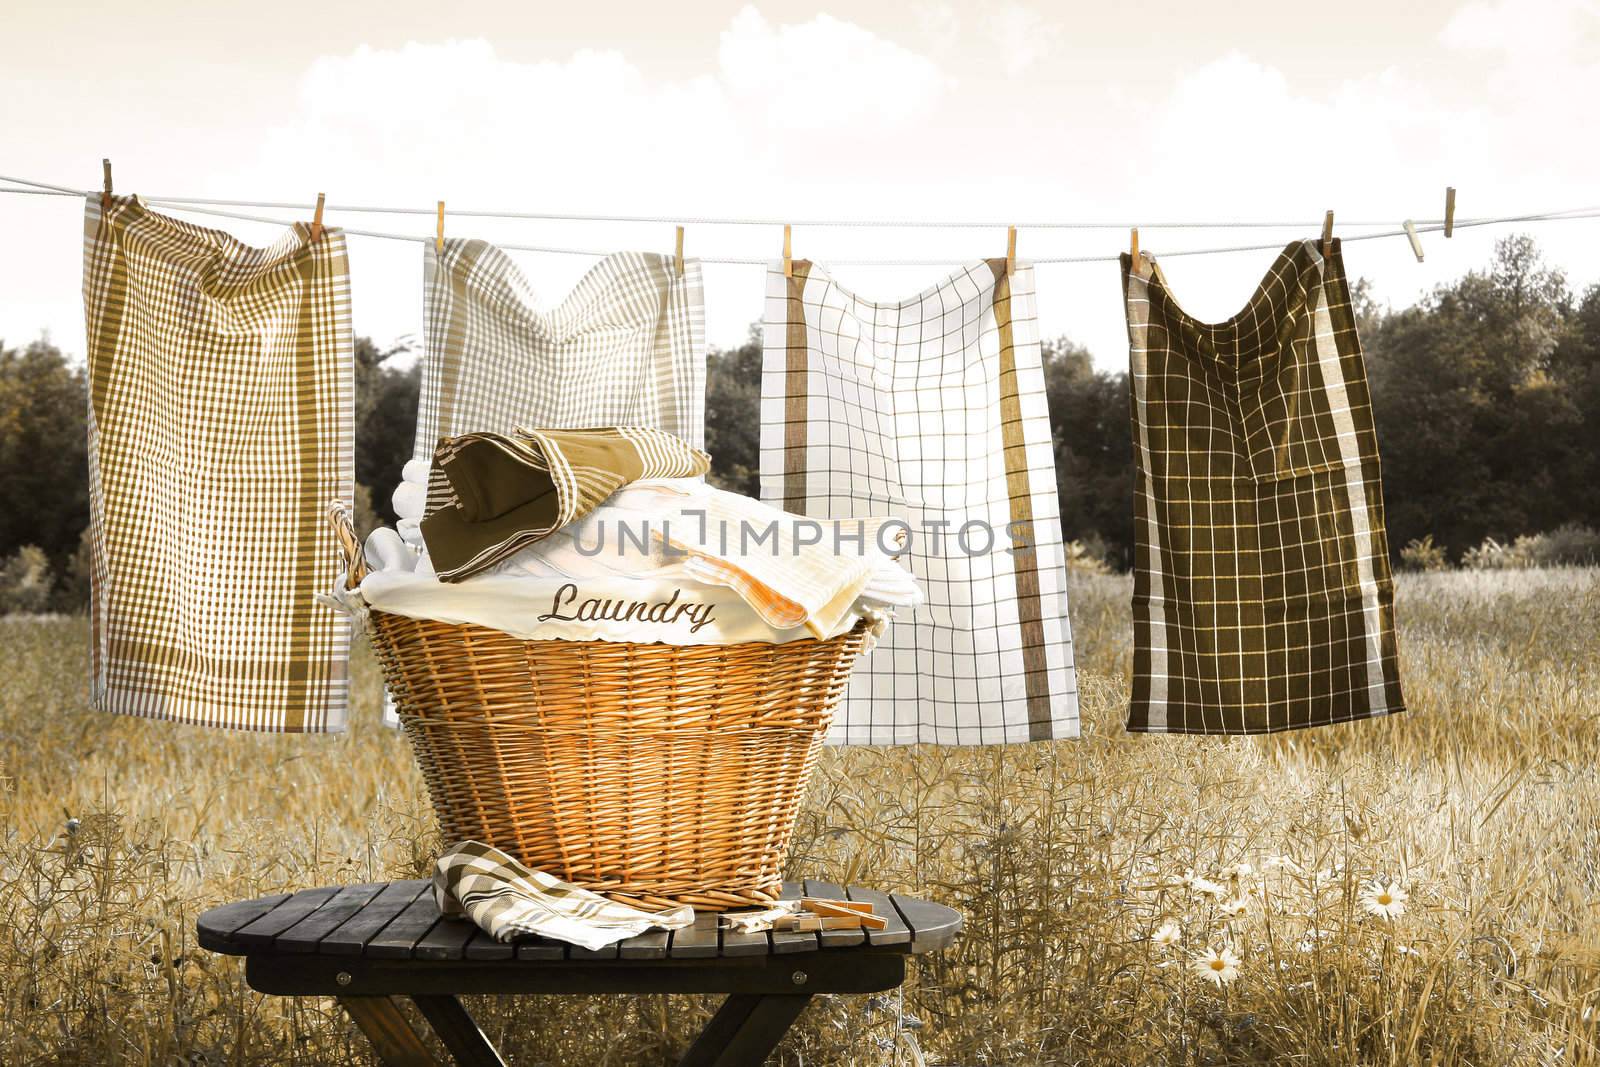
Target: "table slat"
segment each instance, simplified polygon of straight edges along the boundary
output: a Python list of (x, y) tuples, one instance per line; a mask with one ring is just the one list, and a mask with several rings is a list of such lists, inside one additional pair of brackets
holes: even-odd
[(430, 960), (458, 960), (464, 958), (465, 945), (480, 931), (476, 924), (466, 918), (441, 918), (417, 943), (414, 950), (414, 956), (419, 959)]
[(673, 958), (709, 958), (718, 956), (719, 946), (718, 928), (719, 916), (714, 913), (702, 913), (697, 915), (693, 925), (672, 932), (667, 955)]
[(241, 945), (255, 947), (270, 945), (277, 936), (294, 925), (319, 908), (339, 891), (339, 887), (335, 886), (300, 891), (259, 918), (238, 930), (232, 938)]
[(662, 959), (667, 957), (669, 930), (653, 929), (626, 939), (618, 944), (618, 954), (620, 959)]
[(515, 958), (516, 953), (516, 944), (498, 941), (480, 928), (464, 946), (463, 958), (471, 960), (498, 960)]
[(942, 948), (953, 942), (961, 926), (961, 916), (952, 910), (930, 902), (893, 893), (890, 897), (911, 931), (911, 944), (914, 952), (923, 952)]
[(522, 939), (516, 943), (516, 958), (520, 960), (559, 960), (565, 958), (567, 947), (565, 943), (542, 937)]
[(367, 942), (362, 954), (375, 958), (410, 958), (417, 943), (441, 917), (431, 892), (422, 892), (384, 928)]
[[(814, 951), (821, 947), (817, 932), (791, 931), (774, 930), (768, 932), (772, 950), (776, 954), (784, 954)], [(784, 882), (780, 899), (790, 900), (799, 898), (804, 895), (802, 882)]]
[(307, 954), (317, 952), (322, 939), (358, 912), (384, 888), (384, 883), (368, 883), (343, 888), (321, 907), (276, 937), (273, 942), (278, 951)]
[(367, 943), (417, 899), (431, 883), (424, 880), (408, 880), (388, 883), (367, 905), (321, 940), (319, 952), (325, 955), (360, 955)]
[(882, 931), (865, 930), (867, 944), (874, 946), (885, 946), (905, 944), (911, 942), (911, 932), (888, 894), (875, 890), (852, 886), (847, 889), (848, 898), (854, 901), (864, 901), (874, 904), (875, 914), (885, 919), (887, 924)]
[(257, 920), (288, 899), (290, 894), (282, 893), (265, 897), (228, 903), (205, 911), (197, 920), (197, 930), (204, 944), (208, 941), (217, 945), (233, 945), (233, 934), (239, 929)]

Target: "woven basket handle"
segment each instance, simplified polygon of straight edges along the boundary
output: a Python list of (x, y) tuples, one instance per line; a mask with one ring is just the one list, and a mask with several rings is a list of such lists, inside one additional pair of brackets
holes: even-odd
[(352, 588), (359, 584), (368, 572), (363, 551), (353, 525), (352, 507), (344, 501), (336, 500), (328, 506), (327, 515), (339, 545), (340, 553), (347, 577), (347, 587)]

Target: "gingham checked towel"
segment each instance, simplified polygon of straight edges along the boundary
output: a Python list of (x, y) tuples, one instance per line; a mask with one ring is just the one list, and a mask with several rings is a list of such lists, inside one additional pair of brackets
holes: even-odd
[(297, 225), (264, 249), (154, 212), (136, 198), (114, 197), (107, 212), (97, 192), (86, 199), (84, 280), (90, 408), (88, 421), (91, 512), (91, 701), (101, 710), (192, 723), (283, 732), (342, 731), (347, 706), (349, 620), (313, 599), (330, 587), (338, 570), (336, 541), (323, 513), (327, 501), (353, 496), (353, 365), (345, 239), (338, 229), (311, 243), (307, 226)]
[(698, 260), (686, 259), (681, 273), (670, 255), (619, 253), (601, 259), (558, 306), (541, 310), (525, 277), (503, 251), (480, 240), (451, 239), (440, 253), (431, 241), (425, 248), (425, 346), (414, 458), (427, 459), (441, 438), (479, 431), (509, 434), (519, 426), (551, 427), (646, 426), (672, 433), (698, 448), (704, 445), (705, 351), (701, 270)]
[(445, 917), (465, 916), (498, 941), (507, 942), (522, 936), (541, 936), (596, 950), (653, 928), (680, 929), (694, 923), (694, 908), (685, 905), (659, 912), (648, 912), (612, 901), (593, 892), (529, 868), (502, 851), (475, 841), (462, 841), (450, 849), (436, 861), (433, 884), (436, 903)]
[(776, 263), (769, 268), (765, 314), (761, 446), (761, 497), (792, 512), (831, 520), (894, 515), (908, 527), (907, 563), (926, 593), (926, 604), (899, 616), (873, 654), (858, 664), (827, 740), (847, 744), (987, 744), (1074, 737), (1078, 729), (1077, 693), (1065, 588), (1065, 567), (1031, 266), (1008, 273), (1004, 259), (975, 263), (904, 303), (874, 304), (851, 294), (811, 262), (795, 261), (791, 278)]
[(1243, 311), (1224, 323), (1204, 324), (1184, 311), (1171, 294), (1158, 263), (1148, 256), (1140, 273), (1122, 256), (1130, 346), (1134, 448), (1136, 457), (1135, 656), (1129, 730), (1217, 734), (1264, 733), (1403, 711), (1396, 653), (1392, 584), (1385, 528), (1378, 449), (1361, 347), (1357, 334), (1338, 240), (1325, 260), (1317, 241), (1291, 242), (1278, 257)]
[(564, 430), (518, 430), (515, 434), (471, 433), (441, 440), (435, 453), (421, 530), (434, 569), (441, 581), (453, 582), (465, 579), (591, 512), (619, 487), (642, 478), (675, 478), (702, 475), (709, 469), (709, 456), (669, 433), (646, 428), (626, 427)]

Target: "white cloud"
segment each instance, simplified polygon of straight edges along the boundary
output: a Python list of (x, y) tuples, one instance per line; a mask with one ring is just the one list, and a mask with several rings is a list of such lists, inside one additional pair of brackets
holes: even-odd
[(1021, 75), (1057, 48), (1062, 37), (1062, 29), (1035, 10), (1016, 3), (1009, 3), (987, 10), (982, 23), (984, 35), (999, 49), (1001, 66), (1013, 77)]

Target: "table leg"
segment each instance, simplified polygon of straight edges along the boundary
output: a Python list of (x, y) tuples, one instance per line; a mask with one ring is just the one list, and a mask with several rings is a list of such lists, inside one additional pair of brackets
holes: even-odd
[(393, 1000), (387, 996), (338, 996), (338, 1001), (366, 1036), (384, 1067), (437, 1067), (437, 1062)]
[(810, 1001), (810, 994), (778, 995), (733, 994), (727, 998), (679, 1063), (679, 1067), (752, 1067), (763, 1064)]
[(458, 1065), (462, 1067), (506, 1067), (505, 1062), (493, 1044), (481, 1030), (455, 995), (428, 995), (416, 994), (411, 997), (434, 1032), (439, 1037)]

